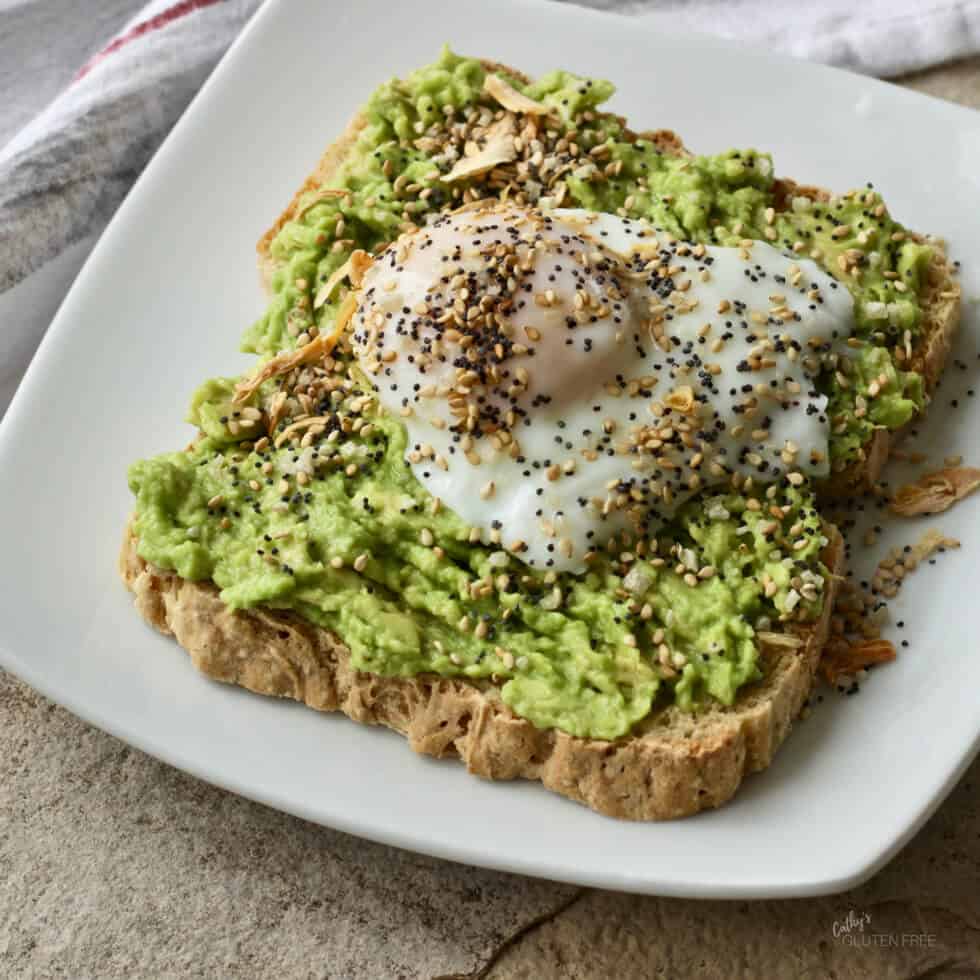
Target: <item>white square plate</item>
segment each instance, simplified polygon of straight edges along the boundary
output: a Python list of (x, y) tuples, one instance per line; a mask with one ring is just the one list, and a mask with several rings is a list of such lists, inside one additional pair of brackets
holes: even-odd
[[(181, 650), (143, 625), (115, 573), (116, 552), (131, 503), (124, 474), (130, 460), (185, 444), (191, 431), (179, 421), (192, 390), (203, 377), (240, 371), (250, 362), (235, 352), (240, 333), (262, 310), (253, 243), (376, 83), (434, 59), (442, 42), (537, 73), (560, 66), (613, 79), (620, 90), (612, 105), (641, 127), (674, 127), (700, 152), (751, 144), (773, 150), (778, 172), (844, 190), (872, 178), (904, 222), (948, 237), (964, 268), (966, 297), (980, 293), (980, 115), (880, 83), (670, 30), (670, 20), (629, 20), (551, 4), (465, 0), (384, 4), (283, 0), (265, 6), (222, 63), (132, 191), (65, 300), (0, 430), (0, 664), (94, 724), (201, 778), (297, 815), (376, 840), (475, 864), (605, 887), (684, 896), (747, 897), (804, 895), (843, 889), (868, 876), (898, 851), (950, 789), (976, 750), (980, 723), (980, 608), (966, 579), (980, 545), (977, 498), (933, 522), (962, 539), (965, 548), (924, 569), (896, 606), (911, 645), (894, 664), (876, 672), (857, 699), (830, 697), (792, 737), (769, 772), (751, 778), (731, 806), (692, 819), (655, 825), (615, 823), (528, 784), (490, 784), (468, 777), (458, 764), (415, 757), (398, 736), (210, 682), (196, 673)], [(934, 414), (929, 444), (937, 457), (956, 448), (977, 463), (978, 402), (964, 397), (965, 410)], [(970, 371), (951, 370), (938, 401), (944, 406), (971, 382), (977, 307), (967, 301), (961, 343)], [(904, 525), (901, 539), (917, 537), (921, 527)]]

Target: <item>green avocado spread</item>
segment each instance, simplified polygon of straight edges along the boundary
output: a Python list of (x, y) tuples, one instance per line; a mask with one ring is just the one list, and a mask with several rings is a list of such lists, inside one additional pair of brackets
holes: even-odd
[[(826, 570), (819, 559), (826, 541), (809, 486), (745, 484), (726, 493), (706, 493), (687, 504), (652, 538), (617, 538), (579, 575), (534, 570), (502, 547), (496, 529), (471, 527), (420, 486), (407, 462), (404, 424), (381, 409), (343, 342), (320, 366), (304, 365), (260, 385), (246, 401), (232, 402), (237, 378), (211, 379), (194, 394), (188, 419), (200, 433), (191, 449), (134, 463), (128, 477), (136, 502), (134, 525), (140, 556), (189, 580), (213, 580), (230, 608), (284, 608), (337, 632), (349, 647), (355, 668), (390, 677), (428, 672), (494, 683), (506, 705), (537, 726), (606, 740), (623, 736), (659, 702), (693, 710), (710, 700), (730, 705), (743, 685), (761, 676), (760, 646), (819, 615)], [(460, 183), (441, 180), (459, 157), (467, 126), (491, 119), (499, 107), (483, 92), (484, 68), (445, 49), (435, 63), (378, 88), (365, 108), (366, 123), (328, 191), (310, 191), (272, 241), (272, 297), (266, 314), (245, 333), (243, 348), (266, 359), (331, 331), (344, 290), (321, 302), (321, 287), (357, 248), (373, 250), (423, 221), (428, 213), (493, 195), (540, 207), (579, 207), (644, 218), (686, 240), (725, 245), (756, 238), (820, 262), (853, 293), (857, 327), (845, 372), (822, 378), (832, 422), (831, 457), (838, 468), (857, 456), (875, 426), (900, 427), (923, 405), (922, 378), (900, 365), (922, 326), (919, 299), (931, 253), (905, 235), (873, 190), (863, 190), (822, 204), (798, 195), (782, 208), (770, 158), (751, 149), (687, 158), (662, 152), (657, 139), (634, 137), (620, 120), (595, 111), (614, 91), (609, 83), (555, 71), (530, 84), (508, 77), (513, 88), (556, 110), (518, 163), (516, 182), (491, 172)]]
[[(911, 239), (889, 213), (879, 194), (871, 189), (854, 191), (822, 204), (802, 195), (791, 196), (788, 207), (775, 207), (784, 191), (774, 179), (771, 156), (752, 150), (729, 150), (718, 155), (689, 157), (662, 152), (655, 138), (635, 138), (619, 118), (595, 112), (615, 92), (611, 83), (556, 70), (527, 85), (508, 77), (512, 86), (533, 99), (555, 107), (561, 122), (549, 156), (531, 155), (521, 197), (534, 206), (578, 207), (645, 219), (682, 239), (709, 244), (735, 245), (744, 238), (758, 239), (817, 261), (846, 285), (855, 300), (856, 338), (877, 349), (874, 356), (887, 378), (875, 397), (877, 412), (862, 412), (858, 396), (867, 399), (867, 388), (842, 386), (832, 374), (823, 380), (826, 395), (837, 396), (830, 453), (838, 469), (857, 457), (876, 425), (899, 428), (922, 406), (921, 382), (901, 365), (921, 329), (920, 295), (931, 256), (930, 248)], [(455, 158), (446, 148), (447, 122), (479, 113), (484, 72), (479, 62), (444, 51), (435, 63), (380, 87), (365, 106), (366, 127), (333, 183), (351, 196), (320, 198), (313, 192), (296, 218), (281, 230), (272, 245), (272, 257), (281, 264), (273, 282), (274, 297), (265, 315), (245, 334), (243, 349), (267, 356), (290, 346), (312, 326), (330, 322), (336, 314), (337, 302), (314, 309), (316, 291), (356, 248), (371, 249), (395, 239), (407, 223), (420, 222), (428, 213), (462, 203), (464, 191), (440, 181)], [(475, 197), (496, 196), (504, 189), (484, 179), (473, 182)]]

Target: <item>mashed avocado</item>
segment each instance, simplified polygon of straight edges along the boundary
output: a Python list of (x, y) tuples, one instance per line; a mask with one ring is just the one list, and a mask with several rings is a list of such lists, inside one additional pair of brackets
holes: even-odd
[[(130, 470), (141, 556), (190, 580), (214, 580), (229, 606), (291, 608), (315, 623), (334, 629), (349, 644), (356, 668), (384, 675), (410, 676), (423, 671), (501, 681), (503, 701), (536, 725), (599, 738), (618, 738), (647, 713), (660, 691), (688, 709), (707, 695), (729, 705), (741, 685), (759, 676), (754, 625), (766, 628), (782, 617), (806, 620), (819, 612), (822, 581), (820, 521), (808, 492), (787, 487), (767, 496), (709, 495), (691, 503), (656, 541), (632, 541), (633, 554), (601, 555), (584, 576), (536, 572), (493, 543), (493, 529), (472, 529), (429, 497), (406, 464), (404, 425), (363, 406), (357, 417), (370, 420), (342, 439), (320, 441), (317, 447), (235, 444), (207, 436), (189, 450), (138, 462)], [(229, 418), (225, 385), (209, 381), (194, 399), (197, 419)], [(339, 420), (354, 417), (363, 389), (353, 387), (337, 406)]]
[(865, 343), (857, 349), (850, 359), (849, 388), (843, 388), (838, 384), (829, 389), (828, 411), (833, 427), (832, 447), (837, 449), (838, 458), (851, 459), (871, 437), (875, 428), (898, 429), (912, 419), (924, 404), (923, 378), (915, 372), (898, 370), (886, 348)]
[[(770, 156), (753, 150), (730, 150), (714, 156), (683, 157), (660, 152), (654, 139), (634, 138), (620, 120), (594, 112), (615, 90), (610, 83), (552, 71), (529, 86), (510, 76), (514, 88), (559, 110), (561, 131), (522, 161), (522, 193), (530, 204), (574, 206), (644, 218), (684, 239), (730, 246), (745, 238), (760, 239), (815, 260), (845, 284), (854, 297), (858, 334), (881, 351), (899, 376), (897, 384), (881, 391), (880, 419), (902, 418), (905, 407), (886, 404), (893, 398), (922, 402), (921, 386), (894, 362), (892, 351), (905, 349), (918, 335), (921, 325), (920, 289), (932, 251), (910, 239), (875, 192), (867, 188), (823, 203), (796, 195), (785, 209), (775, 210), (778, 192)], [(266, 356), (291, 345), (312, 326), (332, 321), (337, 303), (313, 309), (316, 290), (356, 247), (375, 248), (434, 210), (462, 203), (464, 191), (440, 181), (462, 149), (450, 130), (458, 116), (479, 118), (484, 70), (478, 61), (457, 56), (446, 48), (435, 63), (379, 87), (364, 109), (367, 123), (352, 154), (333, 182), (350, 196), (317, 199), (315, 192), (296, 219), (286, 224), (273, 243), (272, 255), (281, 265), (273, 281), (274, 296), (267, 312), (246, 334), (243, 348)], [(836, 428), (830, 453), (838, 469), (859, 454), (870, 423), (853, 413), (852, 394), (830, 373), (822, 382), (825, 392), (848, 407), (837, 413), (849, 426)], [(505, 187), (483, 177), (472, 182), (472, 197), (497, 196)], [(455, 113), (448, 128), (446, 112)]]
[[(729, 705), (741, 686), (759, 676), (759, 632), (813, 620), (820, 612), (823, 580), (821, 524), (809, 488), (777, 485), (702, 496), (684, 507), (653, 539), (618, 541), (615, 551), (600, 551), (582, 576), (532, 570), (502, 548), (495, 528), (470, 528), (422, 489), (405, 460), (405, 427), (379, 409), (369, 386), (341, 351), (321, 369), (302, 368), (262, 386), (246, 404), (232, 404), (235, 379), (210, 379), (195, 393), (189, 418), (202, 435), (192, 449), (135, 463), (130, 472), (140, 555), (191, 580), (213, 580), (233, 609), (261, 605), (289, 609), (340, 633), (360, 670), (401, 677), (427, 672), (494, 681), (513, 710), (536, 725), (603, 739), (622, 736), (661, 699), (693, 710), (708, 697)], [(920, 330), (919, 286), (930, 252), (907, 239), (871, 190), (819, 205), (800, 197), (779, 213), (770, 157), (750, 150), (687, 159), (661, 153), (652, 139), (634, 139), (619, 121), (594, 112), (614, 91), (610, 84), (556, 71), (529, 85), (509, 79), (524, 94), (555, 107), (558, 117), (523, 149), (515, 181), (494, 172), (459, 185), (441, 181), (463, 150), (471, 128), (492, 118), (480, 64), (445, 50), (434, 64), (380, 86), (366, 106), (366, 124), (328, 194), (312, 192), (271, 243), (276, 269), (268, 311), (245, 335), (243, 348), (264, 357), (305, 344), (335, 320), (342, 296), (318, 304), (318, 290), (357, 248), (375, 249), (439, 209), (503, 193), (519, 203), (589, 208), (645, 218), (688, 240), (729, 245), (754, 237), (818, 260), (851, 291), (856, 301), (859, 339), (845, 382), (825, 377), (834, 426), (831, 454), (842, 462), (855, 456), (875, 425), (898, 427), (923, 403), (921, 378), (898, 367), (891, 351)]]

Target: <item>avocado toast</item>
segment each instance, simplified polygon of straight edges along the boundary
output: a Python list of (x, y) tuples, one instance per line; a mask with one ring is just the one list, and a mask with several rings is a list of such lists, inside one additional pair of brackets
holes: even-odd
[[(802, 391), (801, 426), (828, 397), (838, 407), (828, 454), (814, 450), (800, 469), (788, 438), (772, 461), (748, 453), (718, 481), (692, 479), (700, 413), (712, 406), (694, 390), (712, 386), (709, 360), (697, 385), (682, 383), (691, 365), (664, 360), (673, 387), (640, 380), (614, 395), (661, 404), (657, 432), (643, 445), (668, 469), (664, 441), (684, 457), (686, 499), (655, 507), (657, 526), (635, 519), (641, 485), (619, 479), (609, 509), (631, 511), (631, 522), (583, 554), (570, 531), (553, 559), (547, 543), (506, 534), (523, 519), (518, 506), (501, 528), (473, 521), (477, 497), (503, 509), (523, 488), (490, 479), (451, 503), (432, 492), (425, 445), (407, 436), (421, 412), (404, 415), (377, 378), (413, 358), (374, 358), (366, 341), (372, 289), (400, 291), (398, 277), (370, 284), (399, 253), (441, 246), (418, 229), (426, 217), (469, 206), (476, 220), (529, 227), (559, 255), (572, 231), (560, 224), (611, 213), (635, 237), (654, 234), (657, 250), (608, 250), (593, 226), (595, 283), (611, 278), (620, 294), (660, 290), (665, 311), (651, 316), (651, 339), (665, 345), (683, 333), (655, 329), (707, 299), (724, 269), (769, 271), (783, 280), (769, 298), (775, 323), (810, 317), (793, 309), (793, 288), (821, 307), (837, 287), (804, 251), (826, 219), (801, 202), (817, 198), (773, 182), (767, 158), (750, 151), (689, 159), (669, 133), (636, 138), (614, 117), (595, 112), (610, 88), (558, 72), (533, 86), (510, 70), (446, 54), (437, 64), (378, 91), (259, 247), (272, 296), (269, 313), (247, 334), (246, 346), (266, 358), (254, 381), (215, 379), (200, 389), (191, 410), (201, 438), (185, 452), (137, 464), (130, 473), (138, 508), (123, 551), (123, 573), (145, 618), (180, 641), (211, 676), (402, 730), (419, 752), (462, 756), (472, 771), (491, 778), (530, 777), (608, 814), (639, 819), (679, 816), (724, 803), (745, 773), (766, 766), (807, 695), (830, 617), (842, 547), (814, 508), (813, 486), (858, 470), (875, 421), (905, 425), (923, 403), (922, 376), (895, 366), (889, 347), (860, 340), (859, 331), (933, 336), (938, 307), (920, 305), (940, 250), (893, 238), (902, 233), (866, 194), (836, 205), (827, 264), (842, 281), (862, 264), (839, 245), (867, 232), (840, 219), (856, 208), (890, 243), (877, 260), (882, 276), (860, 287), (849, 359), (829, 342), (813, 344), (813, 379), (840, 373), (839, 389)], [(756, 381), (784, 355), (791, 373), (799, 347), (776, 338), (771, 358), (748, 347), (744, 362)], [(578, 273), (574, 313), (580, 327), (616, 318), (589, 303), (593, 281)], [(533, 276), (532, 239), (517, 231), (490, 262), (513, 260)], [(513, 431), (477, 410), (459, 448), (471, 437), (504, 441)], [(578, 478), (571, 456), (542, 466), (557, 493)], [(494, 371), (524, 355), (498, 320)], [(614, 456), (616, 418), (603, 416), (596, 446)], [(696, 282), (660, 266), (664, 247), (680, 269), (696, 265)], [(471, 340), (491, 321), (493, 303), (475, 310)], [(508, 142), (485, 170), (481, 161), (504, 127)], [(564, 293), (534, 292), (543, 310), (561, 306)], [(516, 217), (475, 202), (489, 198), (530, 213)], [(723, 348), (726, 337), (704, 333), (688, 341)], [(745, 431), (764, 433), (781, 423), (760, 418)], [(443, 234), (469, 229), (467, 211)], [(441, 317), (421, 312), (423, 336)], [(724, 331), (724, 302), (711, 303)], [(569, 441), (568, 453), (599, 453)]]

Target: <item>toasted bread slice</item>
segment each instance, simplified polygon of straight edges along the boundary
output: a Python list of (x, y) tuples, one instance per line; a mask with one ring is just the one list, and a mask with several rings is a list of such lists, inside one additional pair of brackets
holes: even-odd
[(493, 780), (532, 779), (607, 816), (637, 820), (669, 819), (720, 806), (734, 795), (746, 774), (767, 768), (808, 696), (827, 634), (843, 560), (843, 543), (837, 530), (828, 526), (829, 543), (822, 558), (830, 570), (821, 619), (805, 628), (793, 627), (799, 647), (762, 647), (763, 679), (742, 688), (733, 707), (712, 704), (693, 714), (672, 705), (657, 708), (626, 737), (615, 741), (577, 738), (560, 731), (539, 729), (507, 708), (493, 685), (426, 674), (410, 678), (382, 677), (354, 670), (348, 650), (335, 634), (288, 612), (265, 609), (234, 611), (224, 604), (213, 584), (188, 581), (151, 565), (138, 555), (134, 535), (127, 529), (120, 557), (120, 572), (145, 620), (166, 635), (173, 635), (203, 674), (259, 693), (295, 699), (321, 711), (340, 711), (359, 723), (383, 725), (405, 735), (414, 751), (438, 757), (460, 757), (471, 773)]
[[(927, 398), (932, 394), (944, 368), (960, 318), (961, 291), (942, 241), (929, 239), (933, 254), (921, 297), (924, 316), (923, 329), (914, 346), (911, 359), (905, 366), (923, 374)], [(351, 121), (342, 136), (327, 148), (316, 167), (295, 194), (291, 202), (257, 243), (259, 269), (267, 289), (276, 264), (271, 252), (272, 241), (282, 227), (298, 214), (310, 192), (329, 185), (367, 122), (364, 114), (358, 113)], [(893, 444), (902, 437), (905, 430), (891, 431), (880, 427), (860, 451), (858, 459), (826, 481), (820, 489), (824, 497), (842, 497), (865, 491), (878, 481)], [(822, 188), (800, 185), (786, 178), (776, 180), (776, 210), (788, 208), (794, 196), (805, 196), (817, 201), (829, 201), (832, 192)], [(673, 155), (691, 155), (682, 140), (671, 130), (636, 132), (626, 130), (627, 136), (652, 142), (661, 152)], [(531, 81), (526, 75), (510, 67), (483, 59), (482, 64), (488, 72), (503, 71), (525, 82)], [(924, 241), (926, 236), (914, 235), (915, 240)], [(915, 425), (914, 418), (905, 429)]]
[[(120, 571), (141, 615), (158, 630), (174, 637), (189, 652), (196, 667), (209, 676), (260, 693), (295, 699), (321, 711), (341, 711), (356, 721), (387, 726), (405, 735), (414, 751), (435, 756), (462, 758), (470, 771), (487, 779), (532, 779), (603, 814), (626, 819), (647, 820), (675, 818), (722, 805), (734, 795), (746, 774), (768, 767), (807, 698), (827, 634), (844, 557), (844, 545), (835, 527), (826, 527), (829, 543), (822, 557), (831, 574), (825, 587), (823, 613), (817, 622), (785, 634), (786, 644), (761, 647), (762, 679), (741, 689), (733, 707), (710, 703), (691, 714), (673, 705), (659, 706), (626, 737), (613, 741), (578, 738), (556, 730), (542, 730), (514, 714), (502, 701), (495, 685), (428, 674), (407, 678), (385, 677), (355, 671), (342, 639), (292, 613), (264, 608), (238, 612), (224, 605), (214, 584), (188, 581), (139, 557), (132, 531), (127, 531), (120, 558)], [(258, 245), (260, 268), (267, 285), (275, 268), (270, 245), (280, 229), (299, 213), (310, 193), (330, 184), (367, 121), (358, 114), (324, 156)], [(928, 339), (918, 353), (930, 384), (939, 376), (959, 310), (939, 295), (954, 289), (945, 256), (936, 251), (935, 314), (930, 306)], [(859, 471), (847, 476), (850, 483), (875, 480), (889, 448), (886, 440), (874, 440)], [(662, 152), (680, 155), (688, 152), (674, 133), (665, 130), (635, 134), (653, 142)], [(823, 195), (827, 193), (782, 182), (787, 202), (793, 194)], [(489, 72), (504, 66), (483, 62)]]

